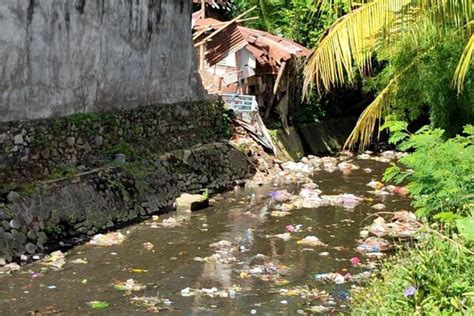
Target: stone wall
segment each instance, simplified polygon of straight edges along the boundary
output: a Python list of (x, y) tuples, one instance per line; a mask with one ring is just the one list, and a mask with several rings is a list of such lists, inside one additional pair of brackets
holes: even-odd
[(171, 208), (176, 198), (183, 192), (195, 193), (207, 187), (211, 192), (227, 189), (235, 180), (248, 178), (252, 171), (244, 154), (229, 145), (221, 143), (213, 143), (165, 154), (152, 161), (146, 172), (135, 172), (119, 167), (103, 168), (72, 177), (49, 182), (37, 183), (30, 193), (21, 195), (11, 192), (8, 201), (0, 202), (0, 260), (4, 258), (7, 262), (25, 255), (31, 255), (43, 252), (49, 243), (60, 241), (67, 243), (68, 239), (85, 235), (92, 235), (100, 231)]
[(172, 105), (156, 105), (109, 112), (78, 114), (72, 116), (33, 121), (0, 123), (0, 199), (2, 190), (14, 187), (24, 181), (30, 182), (36, 179), (56, 178), (72, 168), (82, 170), (89, 169), (109, 163), (114, 160), (116, 154), (120, 153), (125, 154), (127, 160), (149, 158), (168, 151), (187, 148), (200, 143), (212, 142), (222, 137), (222, 115), (223, 109), (220, 103), (211, 101), (180, 103)]
[(119, 108), (129, 109), (141, 105), (166, 104), (207, 99), (194, 63), (191, 24), (191, 0), (1, 0), (0, 8), (0, 122), (44, 118), (69, 115), (76, 113), (94, 112)]

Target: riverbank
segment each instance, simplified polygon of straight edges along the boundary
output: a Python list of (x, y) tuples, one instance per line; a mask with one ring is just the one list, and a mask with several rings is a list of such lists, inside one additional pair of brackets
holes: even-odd
[(240, 151), (225, 143), (213, 143), (167, 153), (146, 164), (138, 164), (116, 163), (112, 166), (100, 168), (55, 180), (39, 182), (32, 186), (28, 194), (8, 193), (8, 200), (0, 208), (0, 219), (2, 223), (0, 230), (0, 257), (3, 262), (28, 261), (42, 255), (58, 245), (77, 244), (95, 234), (128, 224), (140, 218), (146, 218), (172, 209), (176, 198), (183, 192), (198, 193), (205, 189), (212, 193), (220, 192), (230, 189), (236, 181), (249, 178), (253, 172), (248, 160)]

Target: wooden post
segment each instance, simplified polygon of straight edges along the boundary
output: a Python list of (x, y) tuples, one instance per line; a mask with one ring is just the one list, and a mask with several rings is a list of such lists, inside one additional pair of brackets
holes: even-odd
[[(199, 51), (199, 57), (200, 55), (199, 62), (199, 68), (200, 70), (204, 70), (205, 66), (205, 45), (201, 45)], [(206, 0), (201, 0), (201, 19), (205, 19), (206, 17)]]
[(201, 0), (201, 11), (202, 9), (201, 15), (202, 19), (205, 19), (206, 17), (206, 11), (205, 13), (206, 7), (206, 0)]

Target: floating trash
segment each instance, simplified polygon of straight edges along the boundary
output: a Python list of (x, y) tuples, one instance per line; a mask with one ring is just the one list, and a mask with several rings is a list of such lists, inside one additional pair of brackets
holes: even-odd
[(279, 234), (273, 235), (276, 237), (285, 241), (287, 241), (291, 239), (291, 234), (289, 233), (281, 233), (283, 234)]
[(158, 223), (158, 225), (163, 227), (172, 228), (179, 226), (181, 226), (186, 220), (186, 218), (182, 216), (178, 216), (176, 217), (170, 217), (164, 220), (160, 223)]
[(342, 284), (351, 279), (351, 275), (349, 274), (343, 275), (339, 273), (326, 273), (322, 274), (317, 274), (315, 275), (315, 279), (316, 281), (325, 282), (331, 282), (337, 284)]
[(131, 303), (138, 306), (143, 307), (145, 307), (149, 312), (158, 313), (162, 311), (172, 311), (176, 310), (170, 306), (174, 303), (170, 300), (157, 297), (141, 296), (142, 297), (134, 296), (135, 297), (131, 298)]
[(329, 298), (329, 294), (325, 291), (321, 291), (315, 288), (312, 288), (312, 289), (307, 286), (299, 286), (289, 289), (280, 289), (277, 293), (283, 296), (299, 296), (307, 301), (311, 302), (316, 300), (320, 300), (325, 301)]
[(378, 253), (383, 252), (388, 250), (390, 245), (388, 241), (384, 239), (376, 237), (369, 237), (361, 242), (357, 247), (357, 250), (362, 253)]
[(320, 246), (327, 246), (326, 244), (321, 241), (315, 236), (306, 236), (304, 239), (297, 241), (297, 244), (299, 244), (313, 247)]
[(378, 237), (387, 236), (404, 238), (413, 237), (419, 230), (421, 226), (416, 219), (416, 215), (414, 213), (406, 211), (398, 211), (400, 212), (395, 212), (391, 222), (387, 223), (385, 219), (381, 217), (377, 217), (373, 222), (369, 228), (370, 233)]
[(91, 301), (87, 303), (88, 306), (94, 309), (105, 309), (109, 307), (109, 303), (105, 301)]
[(121, 244), (127, 238), (120, 232), (111, 232), (113, 233), (103, 234), (99, 234), (94, 236), (89, 243), (92, 245), (103, 246), (109, 246)]
[(273, 217), (284, 217), (292, 214), (290, 212), (282, 211), (273, 211), (269, 214)]
[(275, 191), (270, 193), (272, 200), (279, 202), (286, 202), (292, 199), (294, 196), (286, 190), (281, 190), (279, 191)]
[(380, 203), (373, 205), (372, 208), (378, 210), (382, 210), (386, 208), (387, 207), (383, 204)]
[(66, 254), (59, 250), (53, 252), (49, 255), (45, 257), (41, 264), (52, 268), (55, 270), (61, 270), (65, 264), (66, 262), (65, 258)]
[(193, 289), (189, 287), (186, 288), (181, 290), (181, 296), (186, 297), (201, 295), (207, 296), (213, 298), (217, 297), (222, 298), (230, 298), (232, 299), (236, 297), (236, 294), (242, 290), (239, 286), (235, 285), (231, 287), (223, 290), (219, 290), (215, 287), (209, 288)]
[(147, 242), (143, 243), (143, 248), (144, 246), (145, 250), (150, 251), (152, 251), (154, 247), (154, 245), (150, 242)]
[(377, 190), (380, 190), (384, 188), (384, 184), (378, 181), (375, 181), (374, 180), (370, 181), (367, 185), (367, 186)]
[(147, 286), (143, 285), (132, 279), (128, 279), (127, 281), (123, 282), (119, 281), (115, 281), (113, 285), (114, 288), (120, 291), (124, 291), (129, 292), (139, 291), (145, 289), (146, 287)]
[(10, 274), (12, 272), (17, 271), (21, 269), (21, 266), (16, 263), (9, 263), (2, 267), (0, 267), (0, 274)]
[(85, 258), (80, 258), (70, 261), (70, 263), (75, 264), (88, 264), (88, 260)]

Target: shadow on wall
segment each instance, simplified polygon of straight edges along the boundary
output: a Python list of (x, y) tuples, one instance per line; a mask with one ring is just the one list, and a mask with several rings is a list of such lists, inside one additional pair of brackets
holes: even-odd
[(357, 118), (343, 118), (313, 123), (305, 124), (298, 127), (289, 127), (289, 135), (283, 130), (277, 130), (276, 135), (282, 158), (290, 158), (294, 160), (298, 160), (302, 157), (309, 154), (315, 155), (319, 155), (331, 153), (338, 153), (357, 122)]

